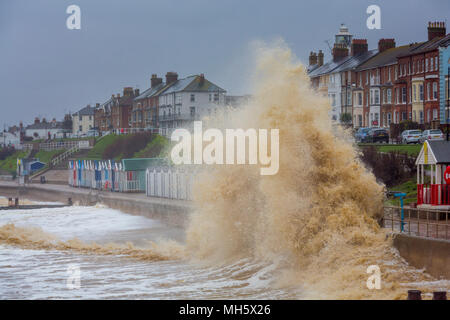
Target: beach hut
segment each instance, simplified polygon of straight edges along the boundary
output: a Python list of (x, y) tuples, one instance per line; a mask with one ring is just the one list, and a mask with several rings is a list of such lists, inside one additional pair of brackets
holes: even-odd
[(156, 167), (167, 166), (167, 160), (162, 158), (136, 158), (134, 159), (123, 159), (121, 163), (122, 164), (122, 168), (120, 180), (121, 190), (123, 192), (146, 192), (146, 169), (152, 167)]
[(423, 207), (428, 208), (432, 207), (438, 209), (450, 209), (450, 141), (429, 141), (425, 141), (419, 154), (416, 160), (417, 172), (417, 203), (418, 207)]

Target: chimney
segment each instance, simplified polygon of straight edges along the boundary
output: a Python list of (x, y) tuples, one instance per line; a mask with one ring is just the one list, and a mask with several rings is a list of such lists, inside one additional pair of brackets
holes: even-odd
[(382, 38), (384, 39), (380, 39), (378, 43), (378, 49), (379, 53), (380, 53), (388, 49), (395, 48), (396, 45), (395, 40), (396, 39), (386, 39)]
[(339, 60), (348, 56), (348, 48), (344, 45), (346, 44), (336, 43), (334, 45), (333, 51), (332, 49), (333, 61), (335, 62)]
[(120, 99), (120, 93), (117, 93), (116, 95), (117, 99)]
[(204, 85), (205, 79), (203, 72), (201, 75), (200, 73), (199, 80), (199, 85), (202, 86)]
[(47, 123), (47, 121), (45, 117), (43, 118), (42, 119), (42, 123)]
[(132, 96), (134, 91), (132, 87), (124, 87), (123, 91), (123, 95), (124, 97), (127, 96)]
[(151, 79), (151, 88), (153, 88), (162, 83), (162, 78), (158, 78), (157, 75), (158, 74), (152, 74)]
[(112, 94), (112, 99), (116, 98), (115, 97), (115, 94)]
[(178, 79), (178, 74), (175, 72), (167, 72), (166, 75), (166, 84), (171, 84), (177, 81)]
[(96, 108), (100, 107), (100, 103), (96, 103)]
[(317, 64), (317, 54), (315, 52), (311, 51), (309, 58), (309, 66), (311, 66)]
[(354, 56), (362, 54), (367, 52), (368, 50), (368, 48), (367, 39), (354, 39), (352, 40), (351, 49), (351, 55)]
[(437, 37), (444, 37), (446, 34), (446, 29), (445, 22), (429, 22), (428, 25), (428, 39), (429, 41)]
[(323, 65), (324, 63), (324, 55), (322, 51), (323, 50), (319, 50), (318, 54), (317, 55), (317, 60), (318, 58), (317, 62), (319, 67)]
[(135, 92), (135, 97), (139, 96), (140, 90), (139, 89), (135, 89), (134, 94)]
[(34, 122), (34, 124), (39, 124), (40, 122), (40, 121), (39, 117), (35, 117)]
[(52, 121), (52, 123), (56, 123), (56, 118), (53, 118)]

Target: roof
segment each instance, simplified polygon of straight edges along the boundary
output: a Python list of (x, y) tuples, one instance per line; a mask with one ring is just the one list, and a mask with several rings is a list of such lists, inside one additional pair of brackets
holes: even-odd
[(94, 115), (95, 109), (95, 108), (88, 105), (77, 112), (73, 114), (74, 116), (85, 115)]
[(450, 163), (450, 141), (429, 141), (427, 140), (424, 144), (416, 160), (416, 164), (431, 164)]
[(441, 37), (437, 37), (431, 40), (424, 42), (415, 45), (411, 52), (402, 55), (402, 57), (423, 53), (433, 50), (434, 50), (441, 46), (448, 46), (450, 43), (450, 34), (445, 35), (447, 36)]
[(450, 163), (450, 141), (428, 141), (429, 146), (431, 149), (437, 161), (437, 163)]
[(144, 99), (150, 97), (154, 95), (163, 88), (165, 87), (165, 83), (161, 83), (153, 87), (151, 87), (144, 91), (143, 93), (136, 97), (135, 98), (134, 100), (139, 100)]
[(378, 54), (378, 50), (377, 49), (373, 49), (361, 54), (353, 56), (349, 59), (348, 59), (332, 71), (334, 72), (332, 73), (346, 71), (354, 69), (365, 62), (369, 59), (373, 57), (377, 54)]
[(420, 44), (407, 45), (391, 48), (379, 53), (355, 69), (360, 71), (393, 64), (396, 63), (398, 57), (402, 55), (407, 54), (416, 47), (422, 43), (418, 43)]
[(219, 87), (205, 78), (202, 84), (200, 80), (202, 76), (194, 75), (178, 80), (172, 84), (165, 90), (160, 93), (165, 94), (183, 91), (194, 92), (221, 92), (223, 93), (227, 91)]
[(167, 165), (167, 160), (163, 158), (136, 158), (134, 159), (123, 159), (122, 162), (123, 167), (124, 171), (145, 171), (147, 168), (161, 166)]
[(310, 77), (314, 77), (330, 73), (339, 66), (347, 61), (352, 58), (351, 56), (347, 56), (337, 61), (336, 62), (332, 60), (321, 66), (312, 70), (309, 74)]
[(41, 122), (39, 123), (35, 123), (27, 126), (26, 129), (62, 129), (63, 127), (63, 123), (61, 122), (54, 122), (56, 123), (50, 122)]

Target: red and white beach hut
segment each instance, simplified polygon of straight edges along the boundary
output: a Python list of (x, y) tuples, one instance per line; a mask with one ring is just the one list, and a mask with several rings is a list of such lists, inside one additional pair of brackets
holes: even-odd
[(418, 207), (442, 209), (450, 209), (450, 141), (425, 141), (418, 157), (416, 160), (417, 172), (417, 203)]

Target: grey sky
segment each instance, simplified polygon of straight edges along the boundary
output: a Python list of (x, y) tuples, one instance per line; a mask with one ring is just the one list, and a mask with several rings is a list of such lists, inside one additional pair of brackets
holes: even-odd
[[(250, 62), (249, 44), (254, 40), (270, 40), (281, 36), (303, 62), (307, 62), (309, 51), (321, 49), (328, 54), (328, 48), (324, 40), (333, 40), (341, 22), (346, 23), (354, 37), (369, 39), (369, 48), (375, 48), (379, 38), (395, 38), (398, 45), (427, 39), (426, 25), (429, 20), (445, 21), (450, 11), (450, 0), (398, 0), (394, 1), (364, 0), (316, 0), (312, 1), (256, 0), (131, 0), (123, 1), (101, 0), (0, 0), (0, 124), (14, 125), (21, 120), (27, 125), (37, 116), (61, 119), (66, 112), (74, 112), (89, 103), (104, 102), (111, 94), (121, 92), (124, 86), (137, 86), (142, 90), (148, 88), (150, 74), (164, 75), (168, 71), (177, 71), (180, 77), (202, 73), (210, 80), (227, 90), (229, 94), (242, 94), (248, 91), (246, 83)], [(368, 30), (366, 26), (366, 7), (372, 3), (381, 6), (381, 30)], [(67, 30), (66, 25), (66, 9), (71, 3), (81, 7), (81, 30)]]

